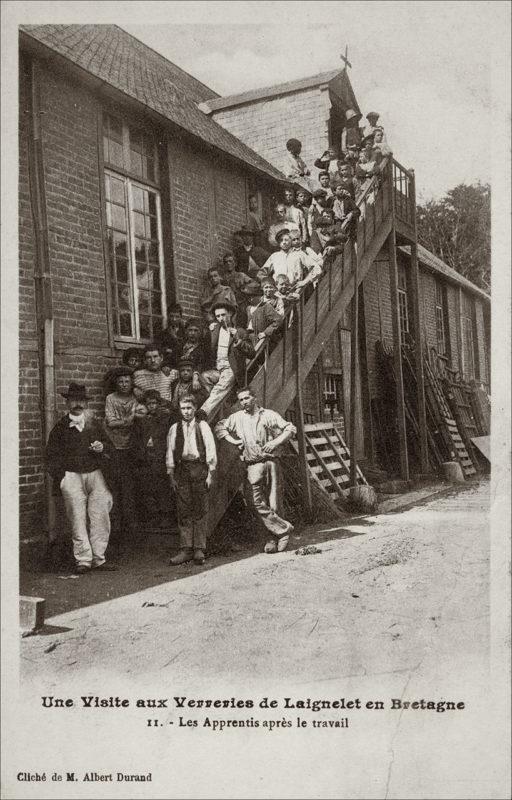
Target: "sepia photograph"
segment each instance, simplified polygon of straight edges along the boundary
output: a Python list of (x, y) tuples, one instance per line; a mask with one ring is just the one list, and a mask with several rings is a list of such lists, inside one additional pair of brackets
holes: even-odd
[(3, 733), (2, 798), (12, 798), (507, 798), (510, 790), (510, 8), (508, 2), (211, 2), (3, 2), (2, 36), (2, 419)]

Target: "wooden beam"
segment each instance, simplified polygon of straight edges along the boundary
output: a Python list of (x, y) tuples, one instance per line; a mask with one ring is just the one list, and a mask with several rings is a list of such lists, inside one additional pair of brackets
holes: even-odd
[(392, 318), (394, 363), (395, 367), (396, 383), (397, 416), (399, 436), (400, 468), (400, 474), (403, 480), (409, 480), (409, 471), (406, 432), (405, 409), (402, 363), (398, 293), (398, 272), (396, 250), (396, 238), (394, 225), (388, 238), (390, 285)]
[(302, 390), (303, 375), (302, 366), (302, 327), (303, 305), (304, 300), (302, 295), (300, 301), (295, 309), (294, 332), (296, 384), (295, 409), (299, 458), (299, 465), (304, 494), (305, 504), (309, 515), (311, 515), (313, 507), (310, 481), (310, 477), (306, 454), (306, 442), (304, 428), (304, 416)]
[(417, 395), (420, 441), (420, 454), (421, 472), (425, 475), (429, 470), (428, 445), (424, 377), (423, 359), (424, 349), (424, 331), (420, 287), (420, 282), (417, 249), (417, 230), (416, 207), (415, 176), (412, 171), (410, 183), (414, 214), (414, 239), (411, 243), (411, 267), (413, 298), (413, 305), (415, 336), (415, 352), (417, 387)]
[(351, 316), (351, 363), (350, 406), (350, 430), (349, 434), (350, 464), (350, 486), (354, 488), (357, 484), (356, 434), (357, 392), (357, 385), (359, 354), (359, 319), (358, 262), (359, 260), (355, 245), (351, 241), (351, 260), (353, 267), (354, 289), (351, 306), (352, 311)]

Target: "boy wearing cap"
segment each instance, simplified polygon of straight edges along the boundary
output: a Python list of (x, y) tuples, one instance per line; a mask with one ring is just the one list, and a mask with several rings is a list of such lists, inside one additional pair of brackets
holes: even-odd
[(241, 243), (234, 250), (234, 254), (238, 270), (254, 278), (257, 274), (258, 270), (270, 255), (266, 247), (266, 238), (265, 234), (266, 228), (260, 234), (258, 240), (254, 235), (253, 231), (244, 225), (236, 234)]
[(147, 413), (145, 406), (141, 404), (133, 394), (133, 381), (131, 369), (126, 368), (119, 372), (115, 380), (115, 391), (107, 396), (105, 403), (105, 428), (112, 445), (111, 464), (111, 485), (114, 503), (112, 517), (113, 536), (119, 544), (124, 537), (134, 538), (137, 531), (136, 488), (136, 479), (133, 455), (134, 441), (134, 424), (136, 419), (142, 417)]
[(208, 492), (211, 486), (217, 463), (216, 445), (211, 429), (206, 421), (196, 419), (196, 399), (190, 395), (184, 395), (179, 404), (181, 420), (171, 426), (167, 440), (166, 465), (169, 481), (176, 494), (178, 521), (180, 533), (180, 552), (170, 560), (170, 565), (176, 566), (192, 560), (198, 564), (204, 564), (207, 534), (206, 523)]
[(348, 236), (354, 238), (357, 232), (357, 220), (360, 215), (360, 210), (353, 199), (350, 193), (341, 181), (335, 187), (335, 198), (333, 209), (335, 222), (341, 223), (342, 232), (346, 232)]
[(345, 116), (346, 120), (341, 139), (341, 149), (344, 154), (346, 154), (350, 146), (355, 146), (359, 149), (361, 142), (361, 135), (358, 123), (361, 118), (361, 114), (352, 109), (347, 109)]
[(285, 221), (298, 229), (303, 240), (307, 239), (307, 227), (305, 217), (301, 209), (298, 208), (295, 204), (295, 193), (293, 189), (289, 188), (284, 190), (284, 203), (286, 210)]
[(319, 220), (321, 219), (323, 210), (328, 207), (326, 190), (321, 188), (314, 191), (311, 205), (309, 209), (307, 223), (308, 227), (309, 239), (310, 240)]
[(331, 177), (328, 171), (323, 171), (319, 173), (318, 178), (320, 184), (320, 188), (324, 190), (326, 194), (326, 202), (328, 206), (331, 206), (334, 198), (333, 193), (331, 187)]
[(236, 310), (237, 306), (237, 302), (232, 289), (228, 286), (224, 284), (218, 267), (212, 267), (207, 270), (207, 278), (209, 287), (203, 295), (201, 302), (201, 308), (208, 322), (214, 322), (214, 317), (212, 308), (215, 303), (220, 302), (226, 302)]
[[(284, 229), (290, 230), (294, 228), (299, 230), (299, 226), (294, 223), (286, 221), (287, 211), (286, 205), (283, 203), (278, 203), (275, 209), (275, 222), (270, 226), (268, 234), (268, 241), (273, 251), (279, 249), (279, 244), (277, 240), (277, 235)], [(259, 276), (261, 272), (261, 268), (257, 275)]]
[(271, 277), (261, 279), (261, 288), (263, 295), (257, 304), (249, 308), (249, 320), (248, 329), (252, 334), (253, 341), (256, 348), (260, 347), (264, 342), (272, 337), (278, 330), (283, 320), (283, 315), (279, 314), (276, 308), (276, 302), (274, 297), (275, 289), (275, 283)]
[(110, 511), (112, 507), (112, 495), (107, 485), (103, 472), (107, 468), (110, 452), (109, 442), (101, 425), (92, 413), (88, 413), (85, 386), (71, 382), (67, 391), (60, 394), (67, 400), (67, 413), (59, 420), (50, 433), (46, 449), (47, 469), (53, 479), (54, 494), (62, 493), (67, 517), (71, 526), (73, 549), (77, 575), (87, 573), (94, 569), (107, 569), (105, 555), (110, 535)]
[(212, 358), (210, 348), (210, 334), (203, 335), (203, 325), (200, 319), (191, 318), (187, 322), (185, 328), (185, 340), (183, 346), (183, 357), (189, 359), (193, 365), (193, 373), (192, 384), (195, 391), (203, 385), (208, 395), (217, 380), (217, 374), (212, 364)]
[(168, 307), (168, 316), (167, 325), (158, 338), (158, 342), (162, 347), (164, 359), (163, 366), (167, 367), (171, 370), (177, 370), (179, 358), (181, 357), (184, 334), (184, 325), (182, 308), (180, 304), (176, 303)]
[(265, 222), (260, 212), (257, 195), (250, 195), (248, 199), (248, 227), (253, 235), (255, 246), (264, 247), (265, 239)]
[(318, 262), (310, 257), (300, 249), (297, 250), (292, 248), (291, 236), (291, 231), (286, 228), (279, 231), (276, 238), (280, 249), (271, 255), (260, 272), (260, 280), (265, 277), (270, 277), (280, 274), (286, 274), (293, 286), (298, 287), (302, 286), (314, 279), (308, 277), (311, 271), (318, 266)]
[(201, 407), (209, 394), (197, 379), (194, 383), (194, 362), (190, 359), (186, 357), (181, 357), (179, 364), (179, 379), (174, 389), (172, 403), (171, 407), (175, 414), (179, 414), (179, 404), (182, 397), (192, 395), (196, 400), (196, 404), (197, 408)]
[(144, 396), (144, 404), (147, 410), (146, 415), (135, 422), (134, 436), (136, 440), (134, 451), (139, 469), (145, 520), (149, 528), (156, 527), (162, 529), (168, 529), (171, 524), (170, 514), (171, 510), (170, 496), (165, 461), (168, 429), (173, 420), (170, 410), (163, 405), (160, 393), (156, 390), (148, 390)]
[(370, 141), (373, 145), (373, 138), (378, 125), (379, 113), (371, 111), (366, 116), (367, 124), (363, 127), (361, 132), (363, 141), (363, 143)]
[(223, 273), (222, 278), (225, 285), (229, 286), (233, 292), (237, 305), (237, 322), (241, 327), (246, 327), (247, 323), (247, 307), (251, 297), (259, 292), (259, 283), (244, 272), (240, 272), (236, 270), (236, 262), (233, 253), (228, 252), (223, 255)]

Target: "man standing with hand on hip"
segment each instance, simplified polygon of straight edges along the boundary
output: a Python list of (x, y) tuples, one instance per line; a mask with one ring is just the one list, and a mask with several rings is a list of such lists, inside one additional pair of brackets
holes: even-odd
[(105, 481), (103, 471), (108, 461), (108, 439), (94, 414), (86, 413), (87, 403), (85, 386), (71, 382), (67, 392), (61, 395), (67, 399), (68, 413), (60, 419), (50, 433), (46, 450), (47, 468), (54, 481), (54, 485), (62, 494), (68, 519), (72, 530), (73, 551), (77, 574), (85, 574), (94, 569), (113, 569), (106, 565), (105, 553), (110, 537), (110, 520), (109, 515), (112, 505), (112, 496)]
[(242, 460), (247, 464), (247, 479), (250, 486), (254, 507), (266, 529), (271, 535), (264, 548), (266, 553), (283, 552), (286, 548), (294, 525), (281, 517), (282, 497), (281, 470), (279, 460), (281, 446), (297, 432), (295, 426), (281, 417), (276, 411), (259, 407), (251, 388), (243, 387), (236, 392), (242, 410), (234, 413), (219, 422), (214, 429), (217, 437), (239, 447), (242, 452)]
[(208, 504), (207, 500), (217, 463), (216, 446), (212, 432), (207, 422), (196, 418), (197, 402), (193, 395), (184, 395), (179, 402), (181, 420), (172, 425), (168, 433), (166, 463), (170, 483), (176, 494), (178, 521), (180, 533), (180, 552), (170, 560), (170, 566), (176, 566), (192, 560), (197, 564), (204, 564), (207, 533), (206, 528)]

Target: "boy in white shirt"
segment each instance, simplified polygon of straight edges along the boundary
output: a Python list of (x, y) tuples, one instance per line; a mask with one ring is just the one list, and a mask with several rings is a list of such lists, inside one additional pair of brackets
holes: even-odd
[(197, 564), (204, 564), (207, 533), (206, 527), (208, 506), (208, 494), (217, 464), (216, 446), (212, 431), (207, 422), (196, 418), (197, 400), (191, 395), (181, 397), (179, 404), (181, 420), (171, 426), (167, 440), (166, 466), (171, 486), (176, 494), (181, 550), (170, 561), (170, 565), (175, 566), (193, 560)]

